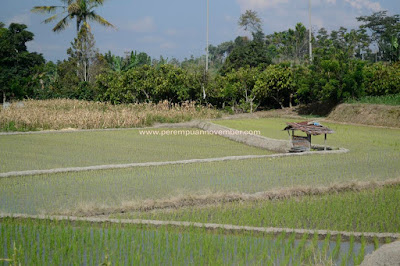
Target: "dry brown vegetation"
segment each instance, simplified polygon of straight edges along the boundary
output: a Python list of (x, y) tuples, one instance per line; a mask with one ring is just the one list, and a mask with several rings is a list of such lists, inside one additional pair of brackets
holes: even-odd
[(349, 123), (369, 125), (377, 126), (392, 127), (400, 127), (400, 106), (379, 105), (371, 104), (340, 104), (329, 114), (328, 119), (333, 121)]
[(116, 207), (106, 206), (99, 206), (98, 204), (82, 203), (72, 210), (66, 210), (55, 214), (81, 216), (91, 216), (108, 215), (120, 213), (134, 212), (138, 211), (142, 212), (165, 209), (176, 209), (188, 207), (197, 207), (214, 205), (232, 202), (259, 201), (270, 200), (280, 200), (298, 197), (340, 193), (351, 191), (357, 192), (369, 189), (373, 189), (388, 186), (392, 186), (400, 184), (400, 178), (382, 181), (369, 181), (363, 182), (359, 181), (344, 183), (334, 184), (330, 186), (303, 186), (288, 188), (276, 189), (252, 194), (240, 193), (228, 193), (224, 192), (216, 193), (208, 193), (188, 195), (178, 196), (172, 198), (155, 200), (146, 200), (138, 202), (134, 201), (130, 202), (122, 202), (121, 206)]
[(85, 129), (116, 128), (124, 128), (150, 126), (156, 123), (172, 123), (188, 121), (192, 119), (202, 119), (217, 118), (222, 115), (216, 110), (209, 107), (198, 106), (193, 102), (187, 102), (180, 105), (163, 102), (156, 104), (151, 103), (147, 104), (112, 105), (108, 103), (80, 101), (78, 100), (57, 99), (53, 100), (27, 100), (20, 104), (12, 104), (8, 109), (0, 109), (0, 129), (12, 131), (19, 130), (56, 130), (68, 128)]

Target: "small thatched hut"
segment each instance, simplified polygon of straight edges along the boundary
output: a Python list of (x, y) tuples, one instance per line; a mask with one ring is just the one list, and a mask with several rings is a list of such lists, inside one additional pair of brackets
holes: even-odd
[[(311, 136), (314, 136), (324, 134), (325, 138), (324, 139), (324, 150), (326, 150), (326, 144), (327, 134), (331, 134), (335, 132), (328, 128), (323, 126), (319, 123), (314, 121), (303, 121), (305, 122), (291, 123), (287, 123), (287, 126), (283, 129), (288, 132), (292, 148), (291, 148), (290, 152), (298, 152), (309, 151), (311, 148)], [(295, 130), (301, 131), (307, 134), (307, 136), (301, 136), (295, 135)], [(289, 132), (292, 131), (292, 134)]]

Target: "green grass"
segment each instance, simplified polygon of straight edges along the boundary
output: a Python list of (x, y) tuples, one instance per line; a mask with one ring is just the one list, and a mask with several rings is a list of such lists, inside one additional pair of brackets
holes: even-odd
[[(237, 143), (215, 135), (184, 136), (174, 135), (165, 136), (147, 135), (140, 135), (140, 130), (122, 130), (117, 131), (82, 132), (23, 135), (8, 135), (0, 136), (0, 172), (44, 169), (111, 164), (118, 164), (140, 162), (170, 161), (187, 159), (220, 157), (238, 155), (263, 154), (271, 154), (271, 152)], [(181, 131), (196, 131), (196, 129), (175, 129)], [(162, 133), (168, 129), (156, 129)]]
[(394, 94), (394, 95), (374, 96), (368, 96), (362, 97), (359, 99), (349, 99), (345, 102), (347, 103), (356, 104), (362, 103), (363, 104), (376, 104), (391, 105), (395, 106), (400, 105), (400, 94)]
[(385, 232), (400, 233), (400, 185), (359, 192), (348, 192), (337, 194), (330, 194), (319, 196), (308, 196), (283, 200), (250, 202), (240, 202), (223, 204), (215, 206), (158, 211), (113, 215), (114, 218), (125, 218), (159, 220), (167, 220), (227, 224), (261, 227), (273, 227), (296, 228), (347, 231), (366, 232)]
[[(55, 212), (87, 205), (96, 206), (120, 206), (125, 201), (140, 201), (146, 199), (159, 199), (196, 193), (223, 192), (239, 192), (252, 193), (285, 187), (325, 185), (356, 180), (385, 180), (400, 177), (400, 130), (345, 125), (327, 124), (337, 132), (328, 137), (328, 144), (338, 147), (345, 147), (351, 150), (346, 154), (318, 155), (286, 158), (262, 159), (181, 165), (173, 165), (158, 167), (147, 167), (127, 169), (31, 176), (0, 179), (0, 211), (5, 212), (28, 213)], [(281, 131), (285, 124), (283, 119), (258, 119), (260, 120), (218, 121), (218, 123), (241, 129), (258, 129), (266, 136), (285, 139), (288, 133)], [(322, 142), (322, 137), (314, 137), (313, 141)]]
[(375, 247), (364, 240), (355, 244), (354, 239), (350, 239), (350, 244), (343, 242), (339, 238), (333, 242), (329, 237), (319, 241), (317, 237), (304, 235), (301, 239), (296, 239), (294, 235), (281, 234), (277, 236), (244, 234), (237, 235), (218, 232), (209, 232), (202, 229), (191, 228), (185, 229), (164, 227), (156, 228), (113, 224), (93, 225), (85, 223), (76, 223), (27, 220), (3, 219), (0, 223), (0, 259), (11, 259), (14, 265), (118, 265), (122, 264), (131, 265), (270, 265), (280, 264), (286, 265), (291, 262), (295, 265), (321, 264), (328, 265), (333, 263), (342, 264), (359, 264), (367, 253), (371, 253)]

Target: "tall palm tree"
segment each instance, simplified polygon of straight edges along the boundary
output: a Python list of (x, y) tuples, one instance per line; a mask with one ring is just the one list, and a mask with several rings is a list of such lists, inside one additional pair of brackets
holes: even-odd
[[(46, 13), (53, 14), (55, 14), (43, 21), (44, 23), (48, 23), (52, 22), (62, 16), (62, 19), (57, 23), (53, 29), (54, 32), (58, 32), (64, 30), (68, 25), (71, 20), (76, 19), (76, 30), (78, 34), (82, 26), (90, 28), (88, 21), (93, 21), (98, 23), (104, 26), (111, 27), (115, 28), (115, 26), (99, 15), (95, 12), (95, 8), (103, 5), (105, 0), (60, 0), (62, 3), (62, 5), (56, 6), (36, 6), (30, 11), (37, 13)], [(56, 14), (55, 13), (58, 11), (62, 11)]]

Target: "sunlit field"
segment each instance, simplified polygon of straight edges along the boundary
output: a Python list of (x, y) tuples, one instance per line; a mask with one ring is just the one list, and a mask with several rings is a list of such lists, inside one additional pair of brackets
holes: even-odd
[[(398, 130), (340, 125), (328, 125), (337, 132), (328, 137), (329, 145), (348, 148), (350, 152), (346, 154), (318, 155), (284, 158), (272, 158), (180, 165), (176, 165), (82, 172), (7, 178), (0, 180), (0, 212), (32, 213), (55, 213), (86, 206), (97, 207), (102, 206), (117, 207), (126, 202), (139, 202), (146, 199), (161, 199), (185, 195), (224, 192), (235, 192), (252, 193), (285, 187), (327, 185), (352, 181), (385, 180), (400, 177), (400, 135)], [(170, 154), (176, 158), (184, 158), (185, 152), (191, 156), (196, 153), (205, 156), (227, 155), (231, 151), (241, 154), (263, 153), (264, 151), (247, 147), (215, 136), (215, 146), (220, 147), (226, 142), (226, 148), (206, 149), (213, 146), (205, 138), (202, 145), (177, 144), (186, 150), (175, 148), (175, 143), (171, 138), (170, 148), (163, 151), (162, 144), (159, 152), (154, 150), (158, 141), (163, 142), (163, 138), (136, 136), (139, 141), (149, 142), (148, 146), (137, 145), (147, 151), (148, 160), (171, 160)], [(285, 138), (286, 132), (281, 131), (284, 125), (284, 120), (274, 119), (262, 119), (258, 120), (248, 120), (248, 125), (243, 125), (244, 121), (237, 121), (238, 129), (260, 129), (265, 136)], [(44, 136), (50, 138), (73, 138), (75, 134), (87, 134), (87, 132)], [(91, 134), (107, 134), (111, 136), (125, 136), (134, 132), (105, 132)], [(79, 158), (92, 157), (86, 149), (86, 156), (78, 154), (71, 161), (80, 164)], [(235, 126), (235, 121), (221, 121), (228, 126)], [(138, 153), (133, 156), (144, 161), (147, 152), (143, 152), (143, 159)], [(265, 130), (262, 126), (272, 122), (271, 130)], [(93, 156), (93, 161), (97, 158), (104, 160), (103, 153)], [(200, 137), (193, 136), (195, 142), (202, 141)], [(128, 161), (128, 155), (122, 153), (121, 157)], [(189, 141), (181, 136), (178, 141)], [(173, 154), (176, 149), (181, 157)], [(56, 165), (42, 160), (50, 166)], [(150, 138), (154, 138), (155, 143), (151, 143)], [(123, 141), (119, 140), (119, 145), (123, 145)]]
[[(255, 159), (129, 168), (0, 178), (0, 212), (33, 214), (106, 215), (115, 218), (169, 220), (267, 227), (278, 227), (366, 232), (399, 233), (400, 194), (398, 184), (361, 190), (348, 188), (347, 192), (335, 192), (319, 195), (295, 196), (287, 199), (225, 202), (207, 202), (207, 196), (242, 195), (288, 188), (317, 187), (361, 181), (385, 181), (400, 178), (400, 130), (359, 126), (323, 123), (336, 132), (328, 137), (328, 146), (348, 148), (350, 153)], [(382, 239), (369, 242), (352, 238), (347, 240), (323, 238), (307, 235), (297, 238), (293, 235), (255, 235), (248, 233), (206, 232), (202, 230), (162, 227), (158, 228), (134, 226), (75, 224), (28, 220), (2, 219), (0, 223), (0, 258), (14, 258), (18, 261), (27, 262), (25, 258), (32, 258), (33, 264), (72, 264), (84, 261), (91, 265), (110, 262), (183, 264), (219, 262), (223, 264), (278, 264), (294, 261), (305, 264), (359, 264), (366, 254), (381, 246)], [(168, 161), (195, 158), (213, 158), (222, 156), (272, 154), (268, 151), (246, 146), (217, 136), (141, 136), (136, 129), (115, 131), (82, 132), (0, 136), (2, 172), (119, 163)], [(259, 130), (265, 137), (288, 140), (288, 134), (282, 130), (289, 119), (218, 120), (214, 123), (241, 130)], [(179, 198), (187, 200), (197, 196), (206, 199), (203, 205), (139, 211), (141, 206), (157, 201), (172, 201)], [(313, 143), (323, 144), (323, 137), (313, 137)], [(37, 236), (38, 245), (31, 244), (33, 235)], [(140, 207), (131, 212), (132, 206)]]
[[(239, 155), (251, 155), (272, 154), (269, 151), (243, 145), (215, 135), (163, 135), (141, 135), (138, 129), (126, 129), (128, 130), (110, 131), (86, 132), (56, 133), (25, 135), (8, 135), (0, 136), (0, 172), (46, 169), (71, 167), (144, 162), (172, 161), (179, 160), (209, 158)], [(195, 132), (197, 129), (179, 128), (177, 134), (189, 130)], [(168, 131), (172, 133), (172, 129), (154, 129), (162, 133)]]

